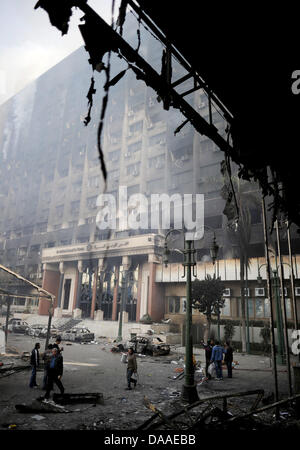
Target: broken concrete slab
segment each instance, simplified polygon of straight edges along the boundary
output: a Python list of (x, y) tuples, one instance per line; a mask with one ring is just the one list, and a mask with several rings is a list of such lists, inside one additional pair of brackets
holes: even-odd
[(26, 413), (37, 413), (41, 412), (44, 413), (69, 413), (70, 411), (57, 404), (53, 401), (49, 400), (45, 400), (40, 398), (35, 400), (30, 404), (29, 405), (23, 404), (19, 404), (15, 405), (15, 408), (19, 411), (17, 412)]
[(104, 398), (102, 393), (64, 393), (63, 395), (54, 393), (53, 396), (53, 401), (58, 404), (61, 405), (83, 403), (103, 404), (104, 402)]

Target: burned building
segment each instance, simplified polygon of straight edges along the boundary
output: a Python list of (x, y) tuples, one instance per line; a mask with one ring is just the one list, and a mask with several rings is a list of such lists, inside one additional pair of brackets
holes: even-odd
[[(42, 285), (56, 296), (55, 315), (98, 318), (102, 320), (117, 320), (121, 299), (122, 275), (126, 273), (126, 310), (129, 321), (137, 321), (147, 313), (155, 320), (161, 320), (166, 315), (184, 313), (184, 280), (180, 276), (180, 256), (174, 254), (169, 271), (165, 271), (161, 264), (163, 241), (162, 230), (155, 228), (116, 231), (100, 230), (96, 223), (98, 208), (97, 200), (104, 187), (97, 146), (97, 130), (101, 107), (104, 78), (101, 74), (95, 74), (96, 90), (91, 121), (87, 127), (83, 125), (87, 110), (86, 96), (92, 75), (84, 49), (80, 48), (0, 107), (1, 172), (0, 189), (1, 218), (0, 227), (1, 263)], [(219, 247), (219, 273), (226, 282), (238, 286), (237, 264), (238, 250), (226, 229), (227, 219), (223, 214), (225, 202), (221, 194), (223, 182), (219, 167), (224, 155), (213, 142), (196, 132), (189, 123), (173, 134), (185, 118), (175, 110), (165, 111), (155, 92), (128, 70), (125, 77), (110, 89), (102, 143), (108, 174), (106, 193), (118, 198), (119, 186), (126, 186), (128, 196), (142, 192), (147, 198), (152, 194), (204, 194), (204, 225), (215, 232)], [(255, 202), (249, 205), (252, 231), (249, 254), (253, 258), (263, 256), (263, 235), (260, 210)], [(212, 235), (209, 231), (196, 249), (200, 274), (215, 270), (209, 259), (209, 246)], [(161, 48), (159, 42), (143, 37), (141, 50), (156, 68), (161, 65)], [(186, 99), (205, 116), (210, 114), (206, 95), (199, 90), (186, 95)], [(225, 315), (239, 317), (238, 304), (239, 293), (235, 292), (232, 301), (227, 302)], [(218, 110), (212, 111), (215, 126), (225, 135), (226, 124)], [(116, 57), (112, 57), (112, 67), (115, 74), (124, 69), (124, 63)], [(40, 300), (38, 314), (48, 314), (48, 302)], [(173, 75), (175, 79), (182, 75), (180, 64), (174, 64)], [(187, 79), (181, 86), (182, 92), (188, 92), (192, 81)], [(248, 190), (255, 192), (257, 188), (249, 184)], [(257, 287), (253, 276), (253, 294)]]

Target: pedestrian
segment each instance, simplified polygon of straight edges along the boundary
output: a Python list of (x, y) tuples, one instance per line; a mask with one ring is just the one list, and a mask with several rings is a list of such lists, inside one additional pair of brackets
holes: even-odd
[(210, 379), (212, 378), (210, 374), (208, 372), (208, 368), (210, 364), (212, 354), (212, 350), (214, 345), (214, 341), (211, 339), (209, 339), (205, 345), (203, 341), (202, 342), (203, 346), (205, 350), (205, 362), (206, 360), (205, 373), (207, 378)]
[(32, 371), (29, 386), (31, 388), (35, 388), (39, 385), (36, 382), (36, 374), (37, 368), (39, 365), (39, 353), (40, 343), (36, 343), (34, 348), (31, 353), (30, 363), (32, 368)]
[(224, 360), (226, 364), (228, 373), (228, 378), (232, 378), (232, 371), (233, 353), (233, 349), (231, 346), (229, 341), (227, 341), (225, 347), (225, 355)]
[(133, 373), (137, 373), (137, 364), (136, 357), (132, 348), (129, 348), (128, 350), (127, 365), (127, 380), (128, 388), (127, 386), (126, 390), (131, 390), (131, 381), (134, 385), (136, 388), (137, 380), (132, 378)]
[(56, 340), (52, 347), (52, 348), (56, 348), (57, 349), (59, 353), (63, 351), (63, 347), (60, 347), (61, 343), (61, 336), (58, 335), (56, 338)]
[(48, 373), (49, 365), (52, 355), (52, 351), (53, 345), (51, 344), (49, 344), (47, 349), (44, 353), (43, 355), (44, 367), (44, 372), (43, 385), (42, 389), (45, 390), (46, 390), (47, 385)]
[(222, 367), (223, 353), (225, 353), (225, 352), (224, 348), (220, 345), (219, 341), (216, 341), (214, 346), (212, 350), (211, 362), (214, 362), (216, 371), (216, 380), (219, 381), (223, 379), (222, 371)]
[(57, 349), (56, 347), (52, 349), (52, 356), (49, 363), (48, 374), (48, 380), (45, 394), (44, 399), (49, 399), (51, 389), (52, 391), (53, 389), (53, 383), (55, 383), (59, 389), (62, 395), (64, 394), (64, 388), (62, 383), (61, 380), (63, 373), (63, 358), (61, 354)]

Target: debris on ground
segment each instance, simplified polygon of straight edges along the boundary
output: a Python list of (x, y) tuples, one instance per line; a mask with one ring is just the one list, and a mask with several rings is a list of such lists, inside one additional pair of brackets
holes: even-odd
[(47, 413), (69, 413), (70, 411), (55, 403), (54, 401), (50, 400), (46, 400), (42, 398), (38, 398), (28, 405), (24, 404), (19, 404), (15, 405), (15, 409), (16, 408), (18, 412), (25, 413), (36, 413), (40, 412)]
[(62, 405), (80, 403), (88, 403), (99, 404), (99, 403), (103, 404), (104, 402), (103, 394), (101, 393), (70, 393), (58, 394), (54, 393), (53, 396), (53, 401), (57, 404)]
[[(259, 408), (257, 408), (264, 395), (264, 390), (257, 389), (252, 391), (237, 392), (228, 394), (222, 394), (204, 398), (199, 400), (192, 404), (177, 409), (177, 411), (168, 414), (158, 408), (145, 396), (143, 404), (155, 414), (139, 425), (138, 430), (168, 429), (195, 430), (258, 430), (285, 428), (300, 429), (300, 422), (296, 415), (296, 411), (294, 405), (296, 399), (300, 398), (300, 394), (290, 398)], [(276, 415), (272, 413), (272, 409), (279, 408), (285, 404), (285, 410), (280, 412), (278, 419), (276, 419)], [(249, 396), (256, 395), (254, 402), (249, 400)], [(160, 394), (165, 395), (169, 394), (169, 390), (165, 390)], [(179, 393), (175, 391), (172, 397), (176, 397)], [(243, 411), (241, 407), (246, 407), (248, 411)], [(289, 403), (291, 408), (286, 408)], [(227, 408), (230, 404), (230, 410)]]
[(45, 417), (40, 415), (35, 415), (30, 417), (33, 419), (39, 421), (45, 419)]

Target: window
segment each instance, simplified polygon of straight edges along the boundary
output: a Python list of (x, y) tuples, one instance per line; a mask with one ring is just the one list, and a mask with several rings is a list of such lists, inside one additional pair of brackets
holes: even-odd
[[(254, 303), (252, 299), (248, 299), (248, 308), (249, 318), (254, 318)], [(246, 308), (247, 306), (247, 301), (246, 303)]]
[(150, 146), (159, 145), (164, 145), (166, 142), (166, 137), (165, 133), (161, 133), (150, 137), (149, 140), (149, 144)]
[(27, 247), (20, 247), (18, 250), (18, 255), (21, 257), (26, 255), (27, 253)]
[(113, 151), (108, 153), (108, 161), (115, 162), (119, 160), (120, 156), (120, 149)]
[(99, 187), (100, 183), (100, 177), (98, 176), (95, 176), (91, 177), (88, 181), (88, 187), (92, 187), (96, 188)]
[(138, 121), (140, 122), (132, 123), (134, 124), (130, 125), (129, 130), (129, 137), (131, 134), (140, 133), (141, 133), (143, 128), (143, 121)]
[(34, 227), (32, 226), (26, 226), (28, 227), (24, 227), (23, 231), (23, 235), (29, 235), (33, 234)]
[(160, 169), (164, 168), (165, 164), (165, 155), (163, 154), (155, 157), (153, 157), (148, 159), (148, 168), (151, 168)]
[(186, 297), (181, 297), (180, 300), (180, 311), (182, 314), (186, 313)]
[(77, 221), (70, 221), (69, 224), (69, 228), (73, 228), (77, 226)]
[(47, 242), (44, 247), (46, 248), (50, 248), (55, 247), (55, 242)]
[(167, 312), (171, 314), (179, 314), (180, 312), (180, 297), (167, 297)]
[(138, 176), (140, 171), (140, 162), (138, 163), (129, 165), (128, 167), (127, 165), (127, 172), (126, 170), (127, 175), (129, 175)]
[(93, 209), (96, 208), (97, 196), (95, 196), (87, 198), (87, 206), (89, 209)]
[(231, 306), (230, 299), (226, 298), (225, 301), (223, 308), (221, 310), (221, 315), (226, 316), (230, 316), (231, 314)]
[(63, 215), (64, 209), (64, 205), (60, 205), (56, 207), (56, 216), (57, 218), (61, 218)]
[(79, 213), (80, 203), (79, 201), (73, 201), (75, 202), (71, 202), (71, 213), (72, 215), (77, 214)]
[(291, 300), (286, 298), (285, 300), (286, 302), (286, 311), (287, 319), (291, 319), (292, 317), (291, 304)]
[(95, 222), (95, 217), (89, 217), (85, 219), (85, 224), (90, 224)]
[(47, 230), (47, 222), (42, 222), (44, 223), (38, 223), (36, 226), (36, 230), (39, 232), (46, 232)]
[(40, 250), (40, 245), (32, 245), (30, 248), (30, 254), (38, 254)]
[(142, 141), (139, 141), (135, 142), (128, 146), (128, 153), (133, 153), (141, 150), (142, 148)]
[(264, 301), (261, 299), (256, 299), (255, 303), (255, 307), (256, 311), (255, 312), (256, 318), (259, 318), (264, 317)]
[(117, 180), (119, 177), (119, 170), (112, 170), (114, 171), (110, 171), (108, 174), (108, 179), (111, 180)]
[(84, 236), (82, 237), (78, 237), (77, 239), (77, 243), (85, 243), (89, 241), (89, 237), (88, 236)]

